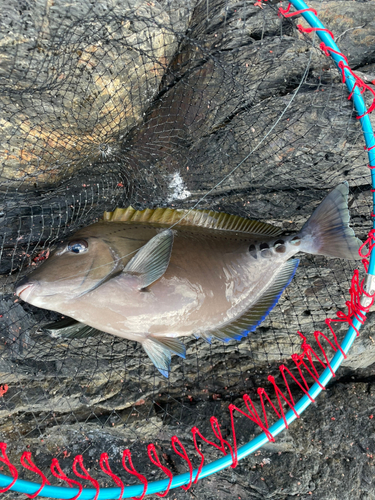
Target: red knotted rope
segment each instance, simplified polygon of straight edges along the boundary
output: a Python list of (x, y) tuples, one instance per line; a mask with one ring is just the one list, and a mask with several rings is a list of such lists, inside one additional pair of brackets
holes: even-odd
[(200, 433), (199, 429), (195, 426), (194, 426), (191, 431), (193, 435), (193, 439), (195, 448), (201, 459), (200, 465), (199, 465), (196, 477), (195, 476), (194, 485), (198, 480), (200, 475), (203, 467), (204, 461), (205, 460), (204, 455), (201, 451), (200, 447), (198, 446), (196, 437), (197, 433), (201, 434)]
[(33, 462), (31, 458), (32, 455), (30, 451), (25, 451), (22, 455), (20, 459), (21, 465), (27, 469), (39, 475), (42, 479), (42, 483), (39, 489), (33, 494), (27, 494), (25, 495), (31, 499), (37, 497), (41, 492), (45, 485), (50, 485), (50, 483), (44, 474)]
[[(225, 455), (227, 455), (226, 447), (228, 448), (230, 453), (232, 457), (232, 468), (236, 467), (237, 463), (236, 455), (230, 443), (223, 438), (219, 423), (217, 417), (211, 416), (210, 421), (212, 430), (215, 436), (219, 441), (220, 445), (217, 444), (205, 438), (196, 426), (192, 430), (195, 445), (196, 445), (196, 436), (197, 435), (206, 443), (214, 447), (220, 451)], [(204, 463), (201, 461), (199, 473)], [(199, 449), (196, 447), (198, 452), (204, 460)], [(198, 481), (196, 477), (195, 482)]]
[[(304, 341), (302, 345), (303, 353), (298, 355), (292, 355), (292, 359), (294, 362), (297, 368), (302, 380), (305, 380), (301, 367), (308, 373), (315, 382), (317, 382), (321, 389), (325, 389), (319, 381), (319, 374), (314, 364), (313, 356), (319, 362), (326, 368), (326, 366), (308, 343)], [(309, 364), (307, 364), (304, 358), (306, 358)]]
[[(373, 100), (372, 104), (368, 110), (363, 114), (357, 117), (358, 120), (367, 114), (371, 113), (375, 108), (375, 91), (361, 79), (355, 74), (349, 66), (348, 60), (344, 54), (329, 47), (322, 42), (320, 45), (321, 50), (325, 53), (326, 56), (330, 56), (330, 53), (334, 53), (342, 57), (345, 61), (339, 61), (338, 66), (341, 71), (342, 75), (342, 80), (344, 84), (346, 82), (346, 78), (345, 69), (349, 71), (355, 81), (351, 92), (347, 99), (352, 99), (354, 91), (356, 87), (360, 89), (361, 95), (367, 90), (371, 92), (373, 96)], [(368, 148), (365, 145), (364, 149), (368, 151), (372, 150), (375, 146), (375, 145)], [(371, 170), (374, 166), (367, 165)]]
[[(9, 387), (7, 384), (3, 384), (5, 385), (0, 385), (0, 398), (4, 396), (8, 391)], [(2, 317), (1, 315), (0, 317)]]
[(109, 465), (108, 458), (108, 454), (106, 453), (102, 453), (100, 459), (100, 466), (103, 472), (108, 475), (110, 476), (117, 486), (121, 488), (121, 490), (120, 495), (118, 500), (121, 500), (125, 489), (124, 485), (122, 481), (118, 476), (113, 473)]
[(9, 469), (13, 478), (13, 480), (9, 485), (2, 489), (0, 489), (0, 493), (3, 493), (9, 490), (14, 484), (18, 478), (18, 472), (16, 467), (10, 462), (8, 457), (6, 453), (7, 445), (6, 443), (2, 442), (0, 444), (1, 455), (0, 458), (0, 462), (1, 462), (8, 466)]
[[(74, 459), (72, 467), (74, 474), (80, 478), (83, 479), (90, 481), (96, 490), (96, 493), (93, 499), (93, 500), (97, 500), (100, 490), (100, 486), (97, 480), (96, 480), (90, 476), (86, 468), (84, 467), (83, 462), (83, 456), (81, 455), (77, 455)], [(83, 473), (78, 472), (77, 469), (77, 464), (79, 465)]]
[(296, 16), (308, 11), (312, 12), (316, 15), (317, 15), (317, 11), (315, 9), (311, 8), (300, 10), (290, 13), (289, 12), (292, 5), (289, 1), (289, 3), (287, 9), (284, 10), (282, 7), (279, 7), (278, 11), (278, 15), (279, 17), (282, 16), (286, 18)]
[[(264, 405), (262, 405), (263, 415), (264, 422), (259, 415), (253, 402), (249, 396), (246, 393), (243, 398), (248, 414), (233, 404), (229, 405), (229, 409), (231, 413), (231, 418), (233, 422), (233, 412), (236, 411), (248, 418), (261, 428), (262, 431), (266, 433), (267, 438), (270, 442), (274, 442), (275, 440), (273, 436), (269, 431), (267, 416)], [(235, 457), (237, 452), (235, 444), (236, 444), (236, 437), (235, 432), (233, 427), (233, 437)], [(258, 395), (265, 390), (259, 387), (258, 391)]]
[(301, 25), (297, 25), (298, 30), (301, 32), (305, 33), (309, 33), (313, 32), (322, 31), (328, 33), (334, 41), (334, 36), (332, 32), (329, 30), (325, 28), (318, 28), (306, 27), (306, 28)]
[[(364, 258), (368, 259), (370, 256), (372, 251), (375, 246), (375, 229), (371, 229), (368, 234), (368, 236), (364, 243), (360, 246), (359, 251), (359, 255), (363, 258)], [(367, 251), (365, 254), (364, 251), (367, 246)]]
[[(367, 274), (369, 265), (369, 261), (368, 259), (375, 245), (375, 229), (372, 229), (369, 233), (367, 238), (364, 243), (360, 246), (359, 250), (359, 254), (362, 258), (362, 262), (365, 268)], [(367, 245), (368, 249), (367, 254), (363, 254), (363, 251)], [(371, 166), (369, 165), (367, 166), (371, 169), (375, 168), (375, 166)]]
[[(177, 455), (178, 455), (187, 462), (189, 468), (190, 478), (189, 482), (187, 486), (181, 486), (182, 489), (187, 490), (191, 487), (192, 483), (193, 467), (191, 462), (187, 454), (186, 450), (180, 441), (177, 436), (172, 436), (171, 442), (172, 444), (173, 449)], [(181, 448), (182, 452), (178, 451), (176, 448), (176, 443)]]
[(152, 443), (148, 445), (147, 450), (150, 461), (159, 468), (167, 475), (169, 479), (169, 483), (164, 493), (156, 493), (157, 496), (161, 497), (165, 497), (168, 493), (173, 479), (173, 475), (171, 471), (166, 467), (162, 465), (156, 451), (154, 444), (153, 445)]
[(322, 43), (321, 41), (320, 46), (321, 49), (328, 58), (330, 56), (329, 52), (334, 53), (340, 56), (345, 60), (347, 64), (349, 64), (347, 59), (345, 55), (340, 52), (335, 50), (328, 46), (323, 42)]
[(62, 480), (68, 483), (70, 487), (73, 487), (73, 484), (77, 486), (79, 490), (78, 494), (69, 500), (77, 500), (80, 496), (82, 492), (83, 488), (83, 487), (78, 481), (68, 478), (68, 477), (62, 470), (57, 459), (53, 457), (51, 465), (51, 471), (53, 475), (57, 478)]
[[(148, 484), (148, 481), (145, 476), (144, 476), (135, 470), (131, 457), (131, 453), (129, 449), (123, 450), (122, 464), (125, 470), (130, 474), (135, 476), (142, 482), (144, 486), (143, 491), (140, 497), (132, 497), (133, 500), (142, 500), (144, 497), (146, 493)], [(130, 468), (126, 465), (126, 460), (128, 460)]]
[[(288, 8), (284, 10), (282, 7), (279, 7), (278, 12), (279, 17), (281, 15), (286, 18), (296, 16), (301, 14), (305, 12), (313, 12), (317, 17), (317, 13), (315, 9), (311, 8), (304, 9), (295, 11), (291, 13), (289, 12), (292, 5), (289, 1)], [(329, 34), (332, 38), (334, 41), (334, 36), (332, 32), (329, 30), (325, 28), (306, 27), (306, 28), (301, 25), (297, 25), (298, 30), (305, 33), (309, 33), (319, 31), (323, 31)], [(333, 52), (338, 53), (332, 49), (330, 50)]]
[[(330, 56), (330, 53), (334, 53), (342, 57), (345, 60), (338, 63), (339, 70), (341, 70), (343, 83), (345, 83), (346, 79), (345, 69), (350, 72), (355, 81), (351, 92), (347, 99), (351, 99), (356, 87), (359, 88), (362, 95), (367, 89), (373, 96), (373, 101), (369, 109), (361, 115), (356, 118), (361, 119), (367, 114), (371, 113), (375, 108), (375, 91), (353, 72), (349, 65), (348, 60), (344, 54), (328, 46), (322, 41), (319, 46), (326, 56)], [(332, 32), (325, 28), (304, 27), (301, 25), (296, 25), (300, 32), (309, 33), (319, 31), (327, 32), (334, 41), (334, 36)], [(289, 12), (291, 5), (290, 2), (286, 10), (279, 8), (279, 13), (285, 17), (290, 17), (311, 9), (302, 10), (290, 14)], [(368, 149), (365, 145), (365, 150), (369, 151), (375, 148), (375, 144)]]
[[(371, 113), (375, 108), (375, 91), (370, 87), (352, 71), (350, 67), (342, 61), (337, 64), (342, 73), (343, 83), (347, 82), (346, 81), (346, 76), (345, 69), (351, 74), (355, 81), (353, 87), (352, 91), (348, 97), (348, 100), (352, 98), (354, 91), (356, 87), (360, 89), (360, 93), (363, 94), (367, 90), (371, 92), (373, 96), (373, 101), (370, 107), (366, 112), (356, 118), (359, 119), (367, 114)], [(368, 150), (374, 149), (375, 145), (370, 148), (365, 148)]]
[(290, 388), (288, 383), (286, 379), (286, 376), (285, 371), (299, 387), (304, 393), (306, 395), (307, 395), (311, 402), (314, 402), (314, 399), (309, 395), (308, 390), (309, 392), (309, 387), (306, 380), (303, 375), (300, 366), (300, 357), (298, 357), (295, 362), (300, 376), (302, 381), (304, 385), (302, 385), (294, 375), (285, 365), (281, 365), (279, 368), (283, 378), (284, 384), (287, 388), (289, 395), (289, 396), (292, 400), (292, 396)]
[[(297, 412), (294, 407), (294, 401), (289, 401), (287, 397), (283, 393), (279, 387), (276, 383), (274, 377), (270, 375), (267, 380), (273, 385), (276, 396), (278, 402), (280, 413), (276, 408), (268, 394), (264, 389), (260, 392), (260, 396), (262, 401), (262, 407), (264, 407), (262, 398), (264, 394), (266, 399), (276, 414), (279, 418), (283, 418), (284, 422), (286, 428), (288, 428), (288, 424), (280, 397), (284, 400), (294, 413), (297, 418), (299, 418), (299, 414)], [(288, 387), (288, 391), (290, 394), (289, 385)]]

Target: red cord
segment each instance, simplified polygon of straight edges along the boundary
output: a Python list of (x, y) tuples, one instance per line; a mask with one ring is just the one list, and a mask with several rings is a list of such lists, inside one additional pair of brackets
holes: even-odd
[[(342, 80), (345, 84), (346, 78), (345, 69), (348, 70), (355, 80), (352, 90), (348, 97), (348, 100), (352, 98), (355, 88), (358, 87), (362, 95), (366, 90), (371, 92), (373, 96), (373, 100), (372, 104), (368, 110), (363, 114), (357, 117), (358, 120), (367, 114), (371, 113), (375, 108), (375, 91), (370, 87), (360, 78), (355, 74), (349, 66), (348, 59), (342, 53), (335, 50), (329, 47), (322, 42), (320, 45), (321, 50), (325, 53), (326, 57), (330, 55), (329, 52), (334, 53), (340, 56), (345, 60), (346, 64), (342, 61), (339, 61), (338, 66), (341, 71), (342, 75)], [(364, 149), (368, 151), (372, 150), (375, 146), (375, 145), (368, 148), (365, 145)], [(301, 31), (308, 31), (301, 26), (298, 26)], [(333, 33), (329, 32), (333, 39)], [(373, 168), (371, 165), (369, 168)]]
[[(278, 403), (280, 412), (276, 410), (267, 393), (264, 391), (265, 396), (277, 415), (283, 418), (284, 422), (286, 428), (288, 428), (288, 424), (285, 415), (282, 402), (281, 401), (280, 396), (284, 401), (291, 409), (294, 413), (297, 418), (299, 418), (299, 414), (297, 412), (294, 407), (295, 405), (294, 400), (290, 401), (288, 399), (283, 393), (279, 387), (276, 383), (273, 376), (269, 375), (268, 377), (268, 381), (271, 382), (274, 388)], [(287, 391), (290, 393), (290, 390)]]
[(286, 18), (295, 16), (304, 13), (302, 12), (306, 12), (310, 11), (317, 15), (317, 11), (315, 9), (311, 8), (309, 8), (301, 10), (296, 11), (292, 13), (289, 13), (289, 11), (292, 5), (293, 4), (289, 3), (287, 9), (284, 10), (281, 6), (278, 11), (279, 11), (278, 16), (282, 15), (282, 16)]
[[(201, 439), (206, 443), (214, 447), (219, 450), (225, 455), (227, 455), (226, 448), (228, 448), (232, 457), (232, 468), (236, 467), (237, 463), (236, 454), (233, 449), (229, 442), (224, 439), (221, 432), (220, 425), (216, 417), (212, 416), (210, 420), (212, 430), (215, 436), (219, 441), (220, 445), (217, 444), (205, 438), (196, 426), (192, 430), (195, 441), (197, 433)], [(200, 455), (200, 450), (196, 448)]]
[[(362, 94), (367, 90), (371, 92), (373, 96), (373, 101), (370, 107), (366, 112), (359, 116), (357, 116), (357, 120), (372, 112), (375, 108), (375, 91), (370, 87), (352, 71), (350, 67), (342, 61), (337, 64), (342, 73), (343, 84), (346, 82), (346, 77), (345, 68), (351, 74), (355, 81), (351, 92), (347, 99), (352, 99), (352, 97), (355, 89), (357, 86), (361, 93)], [(364, 147), (367, 150), (372, 150), (375, 146), (375, 145), (369, 148)]]
[(18, 478), (18, 472), (16, 467), (10, 462), (8, 457), (6, 453), (7, 445), (6, 443), (2, 442), (0, 442), (0, 448), (1, 452), (0, 461), (1, 462), (8, 466), (9, 469), (13, 478), (13, 481), (6, 487), (2, 489), (0, 489), (0, 493), (3, 493), (9, 490), (14, 484)]
[(346, 62), (348, 64), (349, 64), (347, 59), (345, 55), (333, 49), (322, 42), (321, 41), (320, 46), (321, 50), (325, 53), (325, 55), (329, 57), (330, 56), (329, 52), (331, 52), (341, 56)]
[[(297, 359), (296, 365), (302, 380), (304, 384), (304, 386), (301, 385), (301, 384), (293, 374), (285, 365), (281, 365), (279, 368), (283, 378), (285, 386), (287, 387), (290, 398), (292, 399), (292, 396), (290, 388), (288, 382), (287, 383), (285, 372), (289, 373), (288, 374), (304, 393), (306, 395), (307, 395), (311, 402), (315, 402), (315, 400), (308, 394), (309, 387), (306, 380), (305, 379), (300, 368), (300, 364), (298, 363), (299, 359), (299, 356)], [(296, 356), (298, 355), (293, 355)]]
[(201, 459), (200, 465), (199, 465), (196, 477), (195, 476), (194, 484), (197, 483), (198, 480), (202, 470), (204, 462), (204, 454), (203, 454), (198, 446), (196, 438), (196, 434), (201, 432), (199, 430), (196, 426), (194, 426), (191, 431), (193, 435), (193, 439), (195, 448), (198, 454), (200, 455)]
[[(137, 477), (144, 485), (143, 492), (141, 496), (139, 497), (130, 497), (134, 500), (142, 500), (144, 497), (146, 493), (148, 484), (148, 481), (145, 476), (136, 471), (133, 465), (131, 457), (131, 453), (129, 449), (123, 450), (122, 464), (124, 468), (128, 473)], [(126, 465), (126, 460), (128, 460), (130, 467), (130, 468)]]
[[(186, 450), (183, 446), (179, 439), (178, 440), (177, 436), (172, 436), (171, 442), (172, 444), (173, 449), (177, 455), (178, 455), (186, 461), (188, 465), (190, 474), (190, 480), (187, 486), (181, 486), (182, 489), (187, 490), (191, 487), (192, 481), (193, 469), (192, 464), (187, 454)], [(176, 448), (176, 444), (178, 444), (182, 451), (182, 452), (178, 451)]]
[(27, 494), (25, 495), (31, 499), (37, 497), (40, 493), (46, 484), (50, 485), (51, 484), (48, 480), (44, 474), (32, 461), (31, 456), (32, 456), (31, 452), (27, 451), (25, 451), (20, 458), (21, 465), (25, 468), (39, 475), (42, 479), (42, 483), (39, 489), (33, 494)]
[[(86, 468), (84, 467), (83, 462), (83, 456), (81, 455), (77, 455), (74, 459), (72, 467), (74, 474), (78, 476), (79, 478), (84, 479), (90, 481), (96, 490), (96, 493), (93, 499), (93, 500), (97, 500), (100, 490), (100, 486), (97, 480), (96, 480), (90, 476)], [(83, 474), (77, 471), (77, 465), (78, 463), (80, 467), (83, 473)]]
[[(270, 442), (274, 442), (275, 440), (273, 436), (269, 431), (267, 417), (264, 406), (262, 405), (263, 414), (264, 422), (263, 422), (258, 413), (251, 398), (246, 393), (243, 398), (248, 414), (233, 404), (229, 405), (229, 409), (232, 415), (235, 410), (248, 418), (261, 428), (262, 431), (266, 433), (267, 438)], [(258, 391), (258, 395), (265, 390), (259, 387)], [(235, 444), (236, 442), (236, 435), (233, 430), (233, 438)], [(236, 449), (234, 446), (235, 450), (235, 457), (236, 455)]]
[[(79, 490), (78, 494), (71, 499), (69, 500), (77, 500), (80, 496), (82, 492), (83, 488), (83, 487), (78, 481), (68, 478), (64, 472), (62, 470), (57, 459), (53, 457), (51, 465), (51, 471), (53, 475), (57, 478), (62, 480), (68, 482), (69, 486), (72, 487), (75, 485), (77, 486)], [(55, 469), (57, 469), (57, 473), (56, 471)]]
[(319, 31), (323, 31), (328, 33), (332, 38), (334, 41), (334, 36), (332, 32), (329, 30), (325, 28), (306, 28), (301, 25), (297, 25), (297, 27), (301, 32), (308, 33)]
[(167, 475), (169, 479), (169, 483), (167, 488), (164, 493), (156, 493), (157, 496), (161, 497), (165, 497), (168, 493), (173, 479), (173, 475), (171, 471), (166, 467), (162, 465), (156, 451), (154, 444), (152, 444), (152, 443), (148, 445), (147, 450), (150, 461), (159, 468)]
[(108, 454), (106, 453), (102, 453), (100, 459), (100, 466), (103, 472), (108, 475), (110, 476), (117, 486), (121, 488), (121, 492), (118, 500), (121, 500), (125, 489), (124, 485), (122, 481), (118, 476), (113, 473), (109, 465), (108, 458)]
[[(306, 341), (302, 345), (303, 353), (292, 358), (296, 365), (298, 369), (300, 375), (302, 380), (304, 378), (301, 367), (303, 367), (315, 382), (317, 382), (321, 389), (324, 390), (324, 388), (319, 381), (319, 374), (316, 369), (312, 355), (314, 355), (315, 360), (316, 360), (323, 364), (323, 367), (326, 368), (326, 367), (322, 361), (310, 345)], [(306, 358), (310, 366), (308, 366), (304, 358)]]

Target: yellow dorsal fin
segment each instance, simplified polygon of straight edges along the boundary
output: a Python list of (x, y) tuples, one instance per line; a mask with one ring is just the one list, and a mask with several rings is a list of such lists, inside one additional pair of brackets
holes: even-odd
[(167, 225), (169, 226), (177, 223), (178, 225), (203, 227), (211, 229), (240, 232), (271, 236), (278, 236), (283, 232), (281, 228), (265, 223), (237, 216), (210, 210), (177, 210), (169, 208), (146, 209), (141, 211), (136, 210), (130, 206), (124, 209), (117, 208), (112, 212), (104, 212), (103, 220), (107, 222), (147, 223)]

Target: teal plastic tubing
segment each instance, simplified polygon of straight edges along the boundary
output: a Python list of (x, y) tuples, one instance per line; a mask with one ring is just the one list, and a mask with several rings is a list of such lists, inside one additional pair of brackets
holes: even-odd
[[(39, 496), (62, 499), (70, 499), (78, 494), (78, 489), (74, 488), (51, 486), (46, 485)], [(242, 459), (257, 450), (269, 441), (264, 432), (247, 444), (238, 449), (238, 460)], [(203, 467), (202, 471), (199, 477), (201, 479), (218, 472), (232, 464), (232, 459), (230, 454)], [(375, 139), (368, 114), (360, 119), (367, 149), (375, 145)], [(40, 484), (22, 480), (17, 480), (11, 489), (22, 493), (33, 494), (40, 488)], [(98, 500), (118, 499), (121, 492), (120, 488), (101, 488), (99, 493)], [(356, 86), (352, 99), (357, 112), (359, 116), (365, 113), (367, 109), (361, 94)], [(168, 479), (148, 483), (147, 494), (153, 494), (164, 491), (168, 485)], [(356, 337), (356, 330), (350, 326), (341, 346), (343, 352), (347, 353)], [(326, 29), (315, 14), (310, 11), (302, 14), (311, 27)], [(317, 36), (329, 47), (339, 52), (341, 52), (329, 34), (324, 31), (317, 31)], [(189, 472), (173, 477), (171, 488), (176, 488), (187, 484), (190, 480)], [(141, 495), (143, 491), (143, 485), (125, 487), (123, 498), (128, 498)], [(296, 403), (295, 410), (299, 415), (312, 403), (306, 394)], [(284, 419), (279, 419), (269, 430), (275, 437), (285, 429)], [(332, 368), (335, 373), (343, 360), (343, 356), (339, 350), (330, 363)], [(79, 500), (90, 500), (94, 498), (96, 493), (95, 489), (83, 489)], [(319, 379), (320, 384), (325, 387), (332, 377), (331, 371), (327, 367)], [(315, 399), (323, 389), (315, 382), (309, 391), (311, 398)], [(352, 92), (355, 80), (349, 72), (345, 69), (347, 89)], [(298, 10), (309, 9), (303, 0), (291, 0), (292, 5)], [(5, 487), (12, 482), (12, 478), (0, 473), (0, 487)], [(375, 165), (375, 148), (368, 151), (369, 165)], [(297, 418), (291, 409), (285, 415), (288, 425)], [(375, 260), (372, 252), (369, 269), (369, 274), (375, 274)], [(337, 66), (340, 61), (346, 62), (340, 55), (330, 53)], [(373, 189), (375, 186), (375, 169), (371, 171)], [(353, 320), (354, 327), (359, 330), (361, 326), (359, 321)], [(193, 479), (196, 479), (197, 469), (193, 471)], [(375, 193), (373, 193), (373, 203), (375, 206)]]

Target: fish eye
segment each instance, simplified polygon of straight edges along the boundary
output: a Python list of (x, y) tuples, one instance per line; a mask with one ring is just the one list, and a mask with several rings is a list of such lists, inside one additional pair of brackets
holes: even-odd
[(75, 241), (71, 241), (68, 245), (68, 251), (77, 254), (85, 252), (88, 248), (88, 244), (86, 240), (77, 240)]

